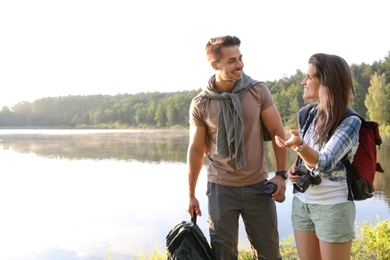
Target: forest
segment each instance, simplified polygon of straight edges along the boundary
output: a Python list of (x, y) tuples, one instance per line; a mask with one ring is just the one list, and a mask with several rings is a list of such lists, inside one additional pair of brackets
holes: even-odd
[[(137, 128), (183, 128), (188, 127), (189, 115), (189, 108), (192, 98), (199, 93), (201, 89), (196, 90), (173, 92), (169, 93), (151, 92), (147, 93), (108, 95), (74, 95), (42, 98), (31, 102), (22, 101), (11, 107), (4, 106), (0, 112), (0, 128), (77, 128), (81, 129), (92, 128), (120, 129)], [(388, 54), (383, 60), (373, 62), (371, 65), (363, 63), (359, 65), (355, 64), (350, 65), (353, 78), (356, 95), (351, 107), (367, 120), (374, 120), (380, 124), (381, 130), (390, 129), (390, 50)], [(306, 74), (298, 69), (294, 75), (277, 80), (265, 82), (272, 94), (275, 103), (279, 111), (285, 128), (296, 127), (297, 110), (306, 104), (302, 97), (303, 89), (300, 83)]]

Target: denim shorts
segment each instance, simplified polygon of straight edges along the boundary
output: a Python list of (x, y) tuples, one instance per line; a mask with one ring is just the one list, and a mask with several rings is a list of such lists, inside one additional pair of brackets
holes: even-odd
[(355, 238), (355, 232), (354, 225), (356, 214), (355, 205), (353, 201), (331, 205), (306, 204), (294, 196), (292, 206), (292, 224), (294, 229), (298, 231), (315, 231), (316, 234), (319, 240), (332, 243), (342, 243), (350, 241)]

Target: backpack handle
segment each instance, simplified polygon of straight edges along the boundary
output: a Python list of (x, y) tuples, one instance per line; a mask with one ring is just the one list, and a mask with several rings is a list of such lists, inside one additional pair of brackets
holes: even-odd
[(195, 223), (193, 224), (196, 225), (197, 215), (195, 210), (194, 209), (193, 216), (191, 219), (191, 222)]

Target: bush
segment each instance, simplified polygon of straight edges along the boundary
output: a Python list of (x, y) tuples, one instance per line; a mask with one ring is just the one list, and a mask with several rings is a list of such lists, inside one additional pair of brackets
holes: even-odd
[(362, 225), (357, 227), (360, 232), (357, 237), (354, 241), (352, 245), (352, 259), (381, 260), (390, 259), (390, 220), (379, 221), (378, 218), (378, 223), (374, 227), (366, 221), (362, 223)]

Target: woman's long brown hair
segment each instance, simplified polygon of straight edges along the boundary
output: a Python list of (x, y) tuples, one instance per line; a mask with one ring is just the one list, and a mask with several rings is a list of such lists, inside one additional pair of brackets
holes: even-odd
[(323, 145), (334, 132), (347, 110), (349, 104), (352, 100), (355, 94), (353, 84), (351, 72), (349, 66), (345, 60), (339, 56), (320, 53), (312, 55), (309, 59), (309, 64), (312, 64), (315, 68), (315, 76), (319, 77), (320, 84), (319, 93), (318, 114), (318, 118), (315, 129), (316, 129), (315, 142), (318, 144)]

